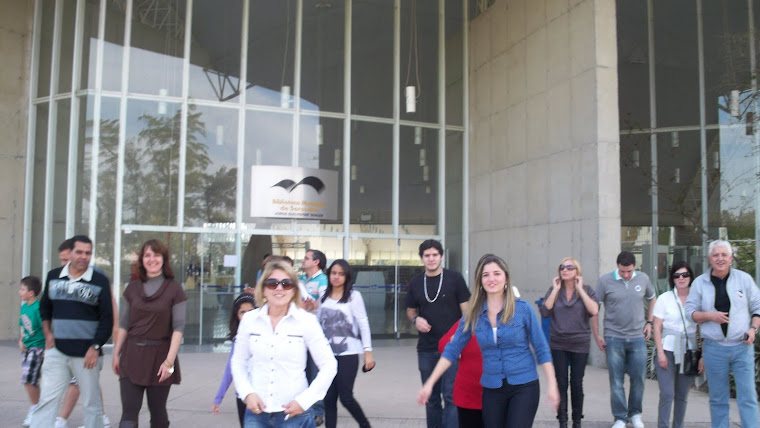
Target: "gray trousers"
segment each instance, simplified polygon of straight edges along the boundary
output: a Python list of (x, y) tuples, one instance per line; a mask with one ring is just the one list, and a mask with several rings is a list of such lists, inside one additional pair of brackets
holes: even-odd
[(684, 375), (679, 373), (679, 366), (675, 365), (673, 352), (669, 351), (664, 351), (668, 362), (668, 370), (662, 369), (658, 363), (656, 363), (658, 381), (660, 390), (658, 414), (658, 428), (670, 428), (670, 423), (671, 408), (673, 408), (673, 415), (672, 428), (682, 428), (687, 405), (687, 399), (693, 378), (693, 376)]

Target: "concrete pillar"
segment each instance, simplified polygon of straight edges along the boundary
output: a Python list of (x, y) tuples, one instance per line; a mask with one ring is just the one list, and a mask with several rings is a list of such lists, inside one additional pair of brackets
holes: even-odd
[(0, 267), (0, 340), (17, 339), (19, 335), (18, 321), (19, 311), (19, 300), (17, 292), (21, 275), (23, 218), (28, 106), (29, 70), (32, 37), (34, 2), (30, 1), (11, 1), (3, 3), (3, 11), (0, 15), (0, 70), (0, 130), (0, 182), (0, 198), (3, 202), (0, 206), (0, 256)]
[[(615, 258), (620, 249), (620, 194), (616, 23), (615, 0), (497, 0), (487, 11), (473, 20), (470, 29), (470, 152), (471, 235), (470, 264), (472, 272), (481, 254), (492, 252), (504, 257), (510, 267), (511, 278), (526, 300), (532, 302), (546, 294), (561, 258), (572, 255), (581, 262), (585, 282), (594, 287), (600, 274), (615, 269)], [(592, 362), (598, 364), (603, 360), (592, 350)]]

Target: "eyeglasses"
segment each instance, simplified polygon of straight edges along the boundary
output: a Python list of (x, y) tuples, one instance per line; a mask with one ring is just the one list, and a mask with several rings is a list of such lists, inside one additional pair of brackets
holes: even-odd
[(674, 279), (685, 278), (690, 278), (691, 276), (692, 275), (688, 272), (683, 272), (681, 273), (674, 273), (673, 276)]
[(570, 264), (566, 265), (560, 265), (559, 268), (560, 271), (565, 270), (571, 270), (571, 271), (576, 269), (576, 267), (574, 265)]
[(279, 281), (273, 278), (269, 278), (264, 281), (264, 286), (271, 290), (276, 290), (280, 284), (284, 290), (289, 290), (293, 289), (295, 285), (293, 281), (287, 278)]

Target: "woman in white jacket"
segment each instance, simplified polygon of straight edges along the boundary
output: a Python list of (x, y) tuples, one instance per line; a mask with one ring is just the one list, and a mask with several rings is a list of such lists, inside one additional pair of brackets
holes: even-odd
[[(337, 371), (337, 364), (330, 347), (314, 315), (296, 307), (300, 300), (297, 276), (291, 265), (281, 261), (275, 261), (267, 264), (255, 289), (255, 296), (259, 308), (244, 315), (239, 326), (231, 362), (233, 378), (238, 395), (246, 404), (247, 409), (244, 421), (245, 428), (266, 427), (315, 427), (314, 419), (309, 409), (317, 401), (324, 397)], [(307, 349), (312, 356), (320, 372), (310, 386), (305, 375)]]

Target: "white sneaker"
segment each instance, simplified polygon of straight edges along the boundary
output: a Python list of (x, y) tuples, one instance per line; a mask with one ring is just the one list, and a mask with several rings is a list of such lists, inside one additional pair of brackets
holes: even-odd
[(22, 423), (22, 426), (27, 427), (31, 426), (31, 423), (32, 415), (38, 406), (34, 405), (29, 408), (29, 409), (26, 417)]
[(616, 420), (616, 421), (612, 427), (610, 428), (625, 428), (626, 426), (626, 422), (622, 420)]
[(645, 427), (641, 418), (641, 414), (638, 414), (631, 417), (631, 422), (633, 427), (636, 428), (643, 428)]
[(67, 421), (68, 420), (60, 417), (56, 417), (55, 425), (54, 428), (68, 428)]

